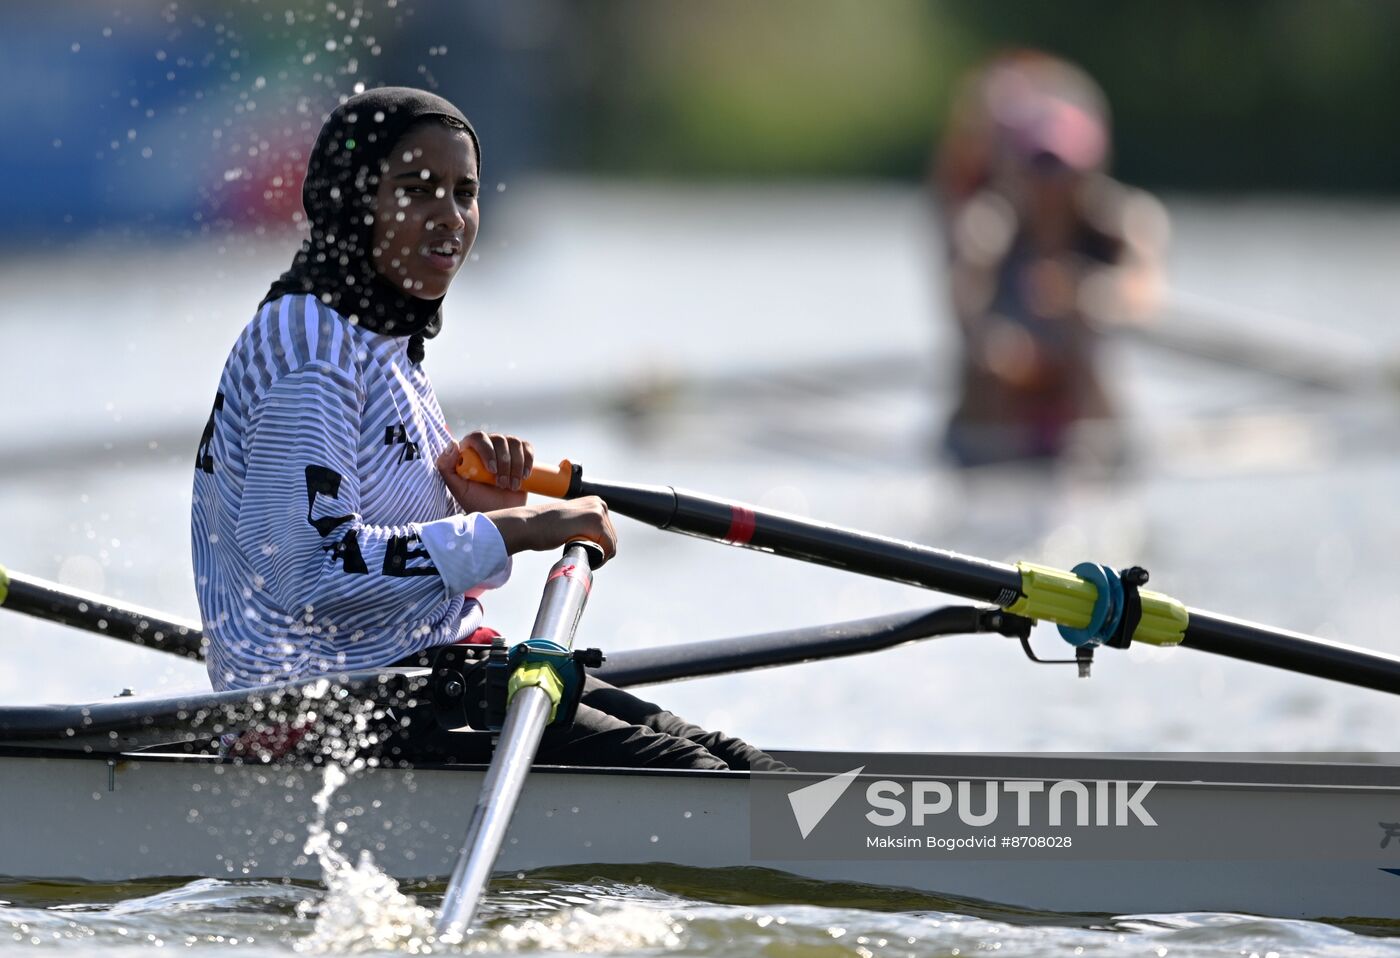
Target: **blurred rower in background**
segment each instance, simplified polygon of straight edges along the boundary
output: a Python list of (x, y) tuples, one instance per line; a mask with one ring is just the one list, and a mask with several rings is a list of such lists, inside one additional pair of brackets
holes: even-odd
[(1123, 460), (1123, 438), (1109, 392), (1101, 378), (1100, 341), (1105, 329), (1144, 321), (1157, 305), (1160, 259), (1167, 232), (1166, 214), (1156, 200), (1107, 176), (1110, 142), (1108, 108), (1102, 91), (1080, 68), (1040, 52), (1018, 51), (996, 57), (964, 80), (937, 155), (933, 181), (947, 238), (952, 306), (964, 344), (960, 396), (943, 440), (948, 453), (963, 467), (1004, 462), (1068, 459), (1111, 467)]

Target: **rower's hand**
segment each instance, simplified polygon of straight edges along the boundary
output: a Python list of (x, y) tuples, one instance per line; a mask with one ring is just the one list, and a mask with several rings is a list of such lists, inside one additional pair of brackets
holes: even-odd
[(602, 547), (605, 561), (616, 555), (617, 535), (604, 501), (595, 495), (571, 500), (510, 508), (490, 512), (486, 515), (496, 526), (510, 555), (522, 551), (552, 551), (573, 540), (586, 538)]
[[(436, 466), (453, 497), (466, 512), (485, 512), (521, 506), (526, 502), (527, 494), (520, 490), (522, 481), (530, 474), (535, 456), (530, 443), (515, 436), (489, 433), (478, 430), (447, 447), (437, 461)], [(456, 469), (461, 460), (463, 447), (473, 450), (496, 478), (495, 485), (470, 481), (458, 476)]]

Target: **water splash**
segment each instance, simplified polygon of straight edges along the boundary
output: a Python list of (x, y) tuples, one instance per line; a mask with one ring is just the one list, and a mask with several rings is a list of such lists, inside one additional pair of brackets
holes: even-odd
[[(402, 891), (396, 881), (376, 864), (369, 850), (362, 850), (354, 861), (338, 850), (331, 810), (333, 796), (350, 779), (345, 767), (334, 764), (325, 766), (322, 788), (312, 797), (316, 814), (309, 826), (304, 851), (318, 860), (326, 893), (317, 899), (302, 901), (297, 907), (297, 917), (313, 921), (312, 933), (296, 941), (293, 948), (300, 954), (328, 954), (394, 951), (409, 954), (429, 954), (449, 948), (474, 954), (531, 952), (602, 953), (676, 947), (681, 943), (684, 924), (658, 908), (631, 902), (611, 902), (604, 908), (568, 907), (539, 916), (512, 916), (511, 920), (474, 931), (464, 942), (446, 942), (435, 938), (436, 913)], [(362, 763), (349, 762), (349, 772), (357, 771)]]
[(486, 933), (467, 940), (466, 947), (472, 953), (489, 953), (540, 952), (566, 954), (614, 954), (624, 952), (674, 950), (682, 946), (686, 922), (656, 908), (641, 904), (625, 904), (598, 911), (571, 907), (544, 917), (520, 920), (489, 929)]
[(436, 913), (402, 891), (395, 879), (378, 866), (369, 850), (361, 850), (354, 860), (341, 851), (335, 838), (345, 830), (332, 813), (333, 797), (366, 762), (359, 758), (325, 765), (322, 786), (312, 798), (316, 816), (309, 824), (304, 850), (319, 862), (326, 894), (298, 903), (296, 917), (314, 923), (310, 934), (294, 942), (295, 951), (302, 954), (332, 954), (394, 951), (409, 954), (429, 954), (446, 950), (476, 954), (529, 952), (604, 953), (676, 948), (680, 945), (685, 925), (661, 909), (634, 902), (587, 903), (593, 907), (566, 907), (541, 915), (522, 915), (509, 907), (495, 907), (497, 921), (490, 923), (490, 903), (476, 930), (464, 941), (435, 938)]
[(337, 704), (337, 720), (327, 723), (317, 745), (328, 761), (324, 768), (322, 788), (312, 797), (316, 815), (309, 825), (303, 852), (318, 859), (326, 892), (319, 900), (304, 901), (297, 907), (298, 918), (315, 918), (312, 933), (294, 944), (298, 952), (315, 954), (395, 950), (417, 955), (430, 950), (434, 914), (401, 891), (396, 881), (379, 867), (368, 850), (361, 850), (353, 863), (338, 847), (333, 835), (345, 832), (344, 822), (331, 823), (331, 805), (334, 794), (349, 781), (349, 776), (378, 763), (365, 755), (379, 740), (371, 721), (373, 704), (350, 701)]
[[(332, 796), (349, 778), (339, 764), (325, 767), (322, 788), (313, 796), (317, 817), (311, 822), (304, 851), (318, 859), (327, 893), (318, 901), (302, 902), (297, 909), (299, 918), (315, 917), (311, 934), (295, 943), (295, 951), (306, 954), (350, 953), (393, 950), (419, 955), (431, 951), (433, 913), (400, 890), (396, 881), (376, 865), (369, 850), (362, 850), (354, 863), (336, 848), (328, 822)], [(352, 761), (351, 771), (358, 770)]]

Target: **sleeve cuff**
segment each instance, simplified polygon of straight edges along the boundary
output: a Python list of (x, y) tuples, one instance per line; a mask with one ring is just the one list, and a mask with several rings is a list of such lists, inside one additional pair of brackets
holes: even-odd
[(498, 588), (508, 582), (513, 564), (500, 533), (482, 512), (452, 516), (422, 524), (419, 536), (448, 588), (450, 594), (465, 594), (473, 598), (490, 589)]

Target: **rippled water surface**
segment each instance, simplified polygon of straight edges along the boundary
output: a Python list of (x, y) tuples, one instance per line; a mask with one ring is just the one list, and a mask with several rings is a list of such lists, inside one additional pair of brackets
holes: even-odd
[(894, 890), (816, 882), (750, 869), (695, 870), (664, 866), (546, 871), (496, 882), (481, 914), (483, 927), (460, 945), (439, 944), (432, 938), (430, 912), (440, 899), (442, 887), (408, 887), (390, 897), (376, 897), (372, 878), (331, 891), (301, 885), (200, 879), (187, 882), (112, 885), (0, 884), (0, 954), (27, 951), (35, 947), (84, 950), (158, 947), (243, 954), (402, 953), (683, 955), (902, 956), (1083, 954), (1109, 956), (1400, 955), (1400, 942), (1382, 937), (1395, 931), (1378, 924), (1345, 926), (1214, 913), (1109, 916), (1043, 914)]
[[(1140, 454), (1132, 474), (1114, 483), (1047, 473), (956, 476), (930, 459), (927, 445), (948, 405), (948, 342), (924, 211), (906, 190), (773, 195), (723, 190), (634, 193), (593, 183), (513, 187), (448, 304), (446, 329), (426, 361), (455, 429), (487, 424), (527, 434), (545, 457), (571, 456), (606, 478), (670, 483), (1000, 560), (1142, 562), (1159, 588), (1195, 606), (1400, 653), (1394, 571), (1400, 532), (1400, 405), (1393, 394), (1337, 395), (1125, 345), (1112, 352), (1117, 384)], [(50, 315), (52, 284), (63, 282), (71, 308), (61, 321), (13, 325), (0, 361), (7, 410), (0, 452), (0, 560), (10, 567), (187, 616), (195, 611), (188, 556), (189, 465), (227, 349), (291, 246), (238, 240), (223, 248), (102, 250), (60, 277), (39, 260), (0, 261), (0, 273), (13, 314)], [(911, 750), (1395, 750), (1400, 711), (1391, 697), (1187, 651), (1143, 648), (1101, 657), (1092, 680), (1026, 662), (1013, 642), (982, 637), (940, 639), (863, 658), (666, 686), (648, 694), (691, 719), (772, 747)], [(482, 931), (464, 947), (478, 953), (654, 955), (1400, 955), (1394, 927), (1272, 920), (1231, 914), (1049, 915), (883, 889), (814, 883), (772, 873), (627, 867), (527, 874), (493, 884)], [(396, 885), (368, 862), (329, 863), (322, 886), (195, 879), (136, 885), (0, 884), (0, 953), (170, 948), (258, 954), (436, 951), (429, 916), (443, 889)], [(1195, 294), (1242, 308), (1247, 329), (1273, 331), (1268, 315), (1292, 315), (1291, 337), (1385, 357), (1399, 345), (1393, 264), (1400, 259), (1400, 210), (1176, 201), (1172, 283)], [(616, 649), (804, 625), (942, 603), (943, 597), (622, 524), (620, 558), (600, 573), (579, 641)], [(98, 701), (128, 686), (143, 694), (207, 686), (200, 666), (14, 616), (0, 618), (0, 703)], [(524, 557), (509, 588), (487, 600), (488, 620), (510, 634), (531, 621), (549, 557)], [(799, 370), (895, 355), (887, 381)], [(827, 223), (839, 216), (844, 244), (834, 261)], [(1058, 655), (1054, 630), (1039, 629), (1035, 642)], [(581, 383), (576, 401), (560, 400), (559, 383)]]

